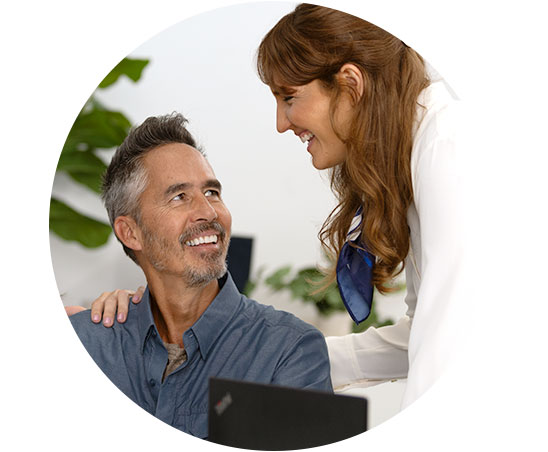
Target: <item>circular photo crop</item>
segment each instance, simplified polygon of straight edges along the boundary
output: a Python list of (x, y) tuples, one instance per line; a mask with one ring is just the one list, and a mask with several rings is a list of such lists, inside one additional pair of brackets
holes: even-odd
[(118, 389), (142, 409), (181, 432), (219, 444), (254, 450), (291, 450), (331, 444), (366, 432), (398, 413), (427, 391), (446, 367), (457, 333), (452, 317), (456, 304), (462, 249), (458, 141), (459, 99), (419, 50), (365, 19), (323, 6), (278, 2), (257, 2), (224, 7), (186, 19), (137, 47), (107, 74), (77, 115), (60, 155), (51, 196), (50, 217), (51, 254), (58, 288), (70, 321), (87, 352)]

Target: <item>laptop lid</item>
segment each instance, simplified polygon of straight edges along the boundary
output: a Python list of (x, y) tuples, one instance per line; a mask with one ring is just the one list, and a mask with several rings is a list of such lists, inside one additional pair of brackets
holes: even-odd
[(298, 389), (217, 378), (211, 378), (209, 382), (209, 440), (216, 443), (234, 447), (259, 450), (283, 450), (307, 448), (324, 445), (345, 439), (366, 431), (367, 425), (367, 400), (360, 397), (347, 396), (317, 391)]

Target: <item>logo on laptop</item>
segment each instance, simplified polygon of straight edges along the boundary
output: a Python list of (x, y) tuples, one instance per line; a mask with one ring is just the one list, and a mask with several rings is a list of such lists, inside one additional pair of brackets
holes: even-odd
[(232, 403), (232, 399), (231, 395), (228, 391), (222, 398), (220, 401), (218, 401), (214, 407), (216, 413), (219, 417)]

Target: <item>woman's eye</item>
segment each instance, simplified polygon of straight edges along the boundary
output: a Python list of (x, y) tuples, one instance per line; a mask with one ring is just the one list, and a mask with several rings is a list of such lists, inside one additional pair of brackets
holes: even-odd
[(294, 96), (286, 96), (283, 98), (284, 102), (289, 102), (294, 99)]

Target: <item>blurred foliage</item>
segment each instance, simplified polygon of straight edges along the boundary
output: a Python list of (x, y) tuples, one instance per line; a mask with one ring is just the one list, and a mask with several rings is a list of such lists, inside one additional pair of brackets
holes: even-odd
[(111, 232), (111, 226), (95, 220), (79, 213), (63, 203), (52, 198), (50, 206), (50, 224), (55, 224), (55, 233), (62, 238), (68, 240), (76, 240), (86, 247), (94, 247), (98, 243), (105, 243)]
[[(264, 269), (259, 270), (256, 278), (249, 282), (245, 289), (244, 293), (249, 296), (254, 289), (262, 282), (275, 292), (288, 290), (292, 298), (300, 300), (306, 303), (312, 303), (321, 315), (328, 316), (337, 312), (346, 312), (336, 281), (323, 290), (317, 291), (321, 287), (320, 283), (323, 279), (323, 275), (316, 267), (307, 267), (293, 272), (291, 266), (284, 266), (263, 278)], [(356, 333), (364, 331), (371, 326), (380, 327), (393, 324), (391, 320), (381, 321), (377, 315), (375, 299), (378, 298), (378, 293), (375, 289), (371, 312), (368, 318), (358, 325), (352, 322), (352, 332)], [(393, 287), (396, 292), (404, 290), (405, 284), (397, 283)]]
[[(96, 152), (102, 149), (109, 149), (119, 146), (127, 135), (131, 126), (130, 122), (123, 113), (107, 109), (97, 100), (94, 93), (82, 108), (71, 129), (62, 150), (56, 171), (68, 174), (72, 179), (98, 194), (101, 192), (101, 178), (107, 166)], [(87, 216), (75, 210), (56, 198), (52, 197), (50, 207), (50, 230), (64, 240), (76, 241), (86, 247), (95, 248), (104, 245), (107, 241), (111, 232), (110, 225)], [(149, 60), (125, 58), (111, 71), (99, 85), (98, 89), (102, 89), (112, 85), (122, 76), (126, 76), (135, 83), (139, 80)]]

